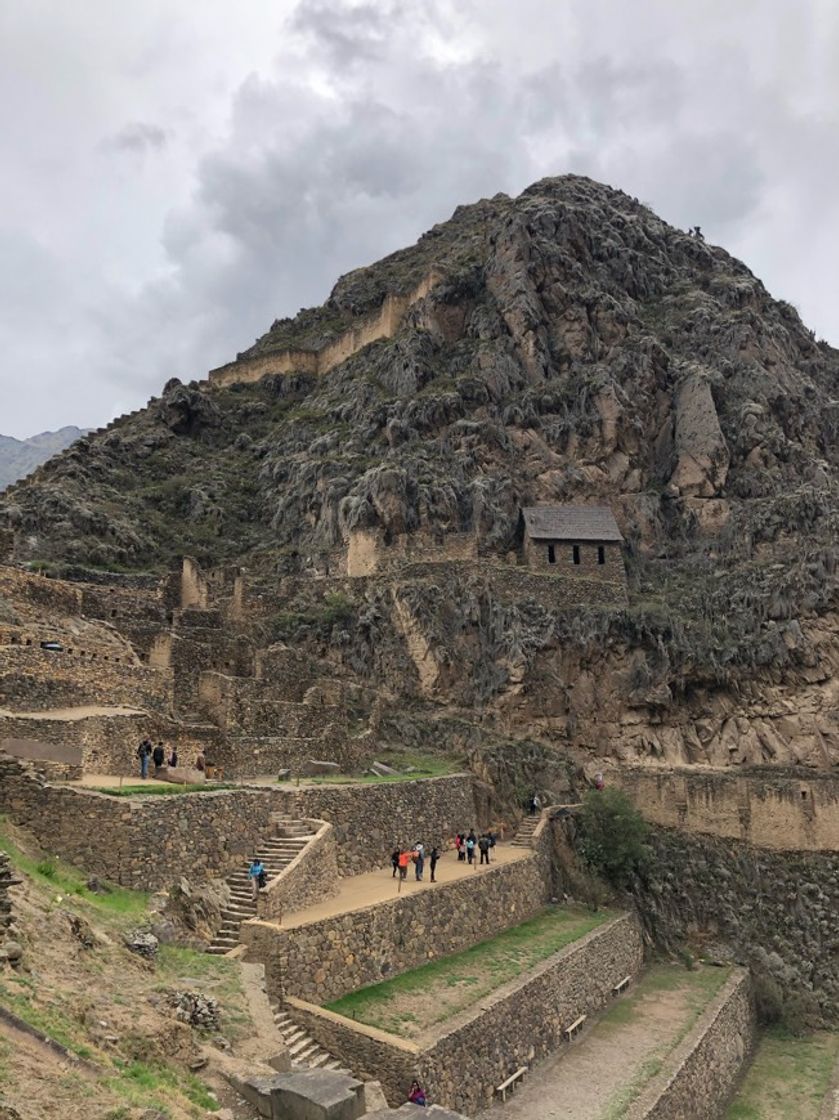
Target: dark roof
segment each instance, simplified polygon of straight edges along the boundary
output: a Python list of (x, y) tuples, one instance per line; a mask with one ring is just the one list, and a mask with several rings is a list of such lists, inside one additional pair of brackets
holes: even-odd
[(526, 532), (531, 539), (549, 540), (622, 542), (623, 538), (610, 508), (606, 507), (576, 505), (572, 506), (550, 506), (530, 507), (523, 510)]

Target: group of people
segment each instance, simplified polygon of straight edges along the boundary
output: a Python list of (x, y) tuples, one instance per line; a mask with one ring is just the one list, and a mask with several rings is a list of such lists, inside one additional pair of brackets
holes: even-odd
[(432, 883), (436, 882), (436, 869), (440, 856), (440, 850), (434, 845), (427, 854), (423, 842), (418, 842), (412, 847), (398, 847), (393, 850), (391, 857), (394, 878), (399, 877), (400, 881), (404, 881), (407, 877), (409, 865), (414, 864), (416, 882), (423, 881), (423, 877), (426, 859), (428, 859), (430, 872), (430, 879)]
[(497, 838), (495, 834), (489, 831), (476, 835), (473, 828), (468, 834), (461, 832), (457, 833), (454, 840), (454, 845), (457, 852), (457, 857), (460, 862), (466, 861), (470, 865), (475, 862), (476, 853), (480, 853), (480, 864), (490, 864), (490, 851), (495, 846)]
[(136, 752), (140, 765), (140, 776), (144, 781), (148, 776), (150, 761), (154, 766), (154, 771), (156, 776), (165, 765), (169, 767), (177, 767), (178, 763), (177, 749), (173, 746), (168, 758), (162, 740), (155, 745), (146, 737), (139, 745)]

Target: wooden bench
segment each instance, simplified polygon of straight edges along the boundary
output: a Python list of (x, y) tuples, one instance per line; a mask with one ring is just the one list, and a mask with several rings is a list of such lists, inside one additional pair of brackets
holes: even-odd
[(576, 1035), (581, 1029), (588, 1017), (584, 1014), (580, 1016), (568, 1027), (563, 1032), (570, 1043)]
[(627, 975), (616, 984), (612, 989), (613, 996), (618, 996), (628, 987), (631, 981), (631, 975)]
[(495, 1089), (496, 1094), (500, 1096), (502, 1102), (505, 1102), (507, 1092), (513, 1089), (517, 1084), (527, 1073), (528, 1067), (520, 1067)]

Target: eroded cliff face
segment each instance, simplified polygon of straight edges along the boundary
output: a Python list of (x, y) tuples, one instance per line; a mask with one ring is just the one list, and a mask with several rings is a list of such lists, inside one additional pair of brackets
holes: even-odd
[[(15, 530), (18, 559), (160, 569), (185, 552), (209, 564), (236, 560), (284, 589), (261, 623), (270, 632), (272, 610), (286, 619), (274, 636), (319, 652), (340, 672), (415, 702), (575, 746), (585, 752), (684, 762), (798, 761), (822, 767), (839, 759), (835, 727), (837, 455), (839, 355), (804, 328), (792, 306), (774, 301), (747, 268), (724, 252), (667, 225), (632, 198), (589, 180), (571, 176), (539, 182), (514, 200), (501, 196), (465, 207), (411, 248), (341, 279), (325, 306), (279, 322), (243, 356), (326, 346), (390, 294), (412, 291), (433, 268), (442, 278), (407, 311), (397, 336), (368, 345), (322, 378), (301, 372), (219, 389), (173, 383), (145, 410), (79, 442), (0, 500), (2, 524)], [(522, 505), (589, 501), (612, 506), (627, 542), (628, 605), (609, 608), (542, 591), (503, 592), (489, 570), (518, 546)], [(335, 573), (344, 574), (352, 540), (400, 549), (405, 563), (341, 588), (346, 611), (321, 610)], [(474, 540), (474, 561), (411, 572), (411, 541), (452, 541), (456, 533)]]

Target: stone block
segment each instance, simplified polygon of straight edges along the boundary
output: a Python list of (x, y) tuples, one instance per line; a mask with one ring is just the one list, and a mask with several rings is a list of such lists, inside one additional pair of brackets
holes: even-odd
[(332, 1070), (319, 1069), (278, 1075), (271, 1088), (272, 1117), (276, 1120), (355, 1120), (363, 1114), (364, 1105), (363, 1084), (347, 1074)]
[(304, 770), (307, 775), (313, 776), (327, 774), (336, 774), (340, 772), (340, 768), (338, 763), (322, 760), (318, 760), (310, 759), (305, 765)]
[(400, 772), (386, 764), (376, 761), (371, 764), (370, 771), (378, 776), (394, 776)]

